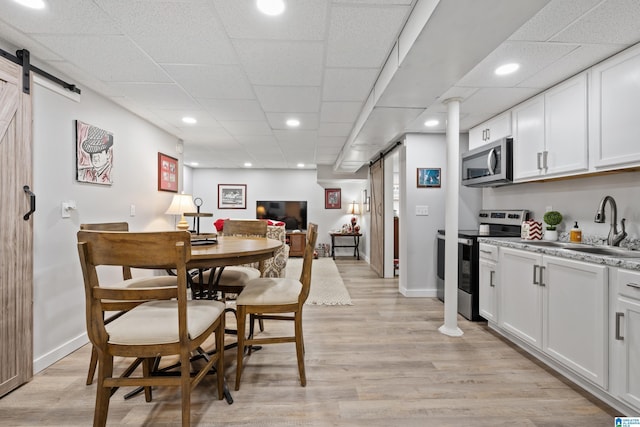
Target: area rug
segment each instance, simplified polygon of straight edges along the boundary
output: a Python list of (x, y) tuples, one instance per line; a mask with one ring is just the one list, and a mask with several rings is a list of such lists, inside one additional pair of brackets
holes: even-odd
[[(313, 260), (310, 293), (305, 304), (310, 305), (352, 305), (350, 294), (346, 288), (335, 263), (332, 258), (326, 257), (322, 257)], [(302, 268), (302, 258), (289, 258), (287, 262), (286, 271), (286, 277), (299, 279)]]

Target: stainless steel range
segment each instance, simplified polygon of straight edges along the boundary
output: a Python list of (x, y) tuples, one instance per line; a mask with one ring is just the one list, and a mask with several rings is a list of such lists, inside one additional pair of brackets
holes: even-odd
[[(478, 215), (480, 226), (478, 230), (458, 230), (458, 312), (466, 318), (473, 321), (484, 320), (479, 314), (479, 248), (478, 237), (519, 237), (521, 230), (521, 222), (528, 219), (529, 211), (525, 210), (481, 210)], [(444, 302), (445, 236), (445, 230), (438, 230), (437, 241), (437, 298)]]

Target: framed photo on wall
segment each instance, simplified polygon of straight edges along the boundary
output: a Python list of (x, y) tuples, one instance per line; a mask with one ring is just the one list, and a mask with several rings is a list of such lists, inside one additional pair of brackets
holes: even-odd
[(341, 189), (337, 188), (330, 189), (325, 189), (325, 209), (341, 209)]
[(246, 184), (218, 184), (218, 209), (246, 209)]
[(162, 153), (158, 153), (158, 191), (165, 191), (177, 193), (178, 189), (178, 159), (172, 157)]
[(111, 172), (113, 165), (114, 139), (112, 133), (92, 125), (76, 120), (76, 178), (78, 182), (82, 182), (106, 185), (112, 185), (112, 180)]
[(417, 188), (436, 188), (441, 187), (441, 168), (417, 168)]

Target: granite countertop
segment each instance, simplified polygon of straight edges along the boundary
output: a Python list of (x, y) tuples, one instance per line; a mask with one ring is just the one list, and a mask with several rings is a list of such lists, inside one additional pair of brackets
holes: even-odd
[(507, 238), (479, 237), (478, 242), (489, 244), (543, 254), (592, 263), (640, 271), (640, 252), (637, 258), (621, 258), (613, 256), (607, 256), (576, 251), (559, 247), (538, 246), (534, 243), (518, 238)]

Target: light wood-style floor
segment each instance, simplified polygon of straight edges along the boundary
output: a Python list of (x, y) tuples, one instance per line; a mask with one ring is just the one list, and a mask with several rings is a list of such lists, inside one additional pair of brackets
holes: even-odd
[[(364, 262), (343, 258), (336, 261), (353, 300), (354, 306), (306, 306), (304, 314), (307, 374), (307, 388), (299, 386), (293, 344), (271, 345), (253, 353), (246, 362), (240, 391), (233, 391), (235, 372), (235, 350), (228, 351), (226, 376), (234, 399), (233, 405), (217, 400), (213, 378), (207, 378), (195, 390), (192, 397), (192, 420), (194, 425), (214, 426), (486, 426), (611, 426), (616, 412), (554, 373), (493, 333), (483, 324), (459, 320), (465, 335), (458, 338), (444, 336), (436, 330), (443, 322), (443, 305), (434, 298), (403, 298), (397, 291), (397, 279), (377, 279)], [(0, 400), (0, 425), (21, 426), (86, 426), (92, 423), (95, 387), (84, 385), (90, 349), (86, 346), (37, 375), (32, 381)], [(154, 389), (154, 402), (146, 403), (142, 395), (126, 401), (122, 397), (127, 390), (120, 390), (111, 398), (108, 425), (170, 426), (180, 423), (179, 390), (171, 388)], [(281, 330), (281, 325), (267, 321), (265, 333)]]

